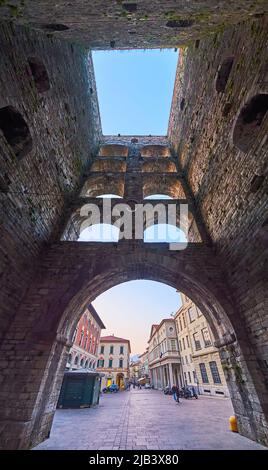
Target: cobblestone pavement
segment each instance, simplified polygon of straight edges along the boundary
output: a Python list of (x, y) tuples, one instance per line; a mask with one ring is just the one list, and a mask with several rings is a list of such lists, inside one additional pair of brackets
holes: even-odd
[(165, 396), (161, 391), (145, 390), (133, 390), (102, 396), (98, 407), (89, 409), (67, 410), (57, 410), (55, 416), (50, 438), (34, 449), (62, 449), (107, 449), (111, 450), (126, 449), (159, 449), (163, 450), (176, 449), (266, 449), (260, 445), (244, 437), (230, 431), (228, 420), (233, 411), (230, 400), (223, 398), (218, 398), (201, 397), (197, 400), (182, 400), (181, 404), (176, 403), (171, 396)]

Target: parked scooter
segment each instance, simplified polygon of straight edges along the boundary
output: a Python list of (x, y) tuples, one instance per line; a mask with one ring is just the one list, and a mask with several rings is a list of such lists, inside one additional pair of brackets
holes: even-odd
[(179, 396), (186, 399), (193, 398), (198, 399), (198, 396), (196, 392), (194, 387), (188, 388), (190, 387), (184, 386), (179, 392)]

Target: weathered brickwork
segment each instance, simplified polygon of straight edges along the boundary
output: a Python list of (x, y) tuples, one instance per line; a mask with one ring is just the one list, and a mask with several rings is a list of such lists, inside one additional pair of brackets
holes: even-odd
[[(234, 298), (243, 320), (244, 326), (249, 334), (258, 362), (255, 366), (267, 377), (263, 381), (263, 400), (267, 403), (268, 354), (267, 329), (268, 324), (267, 273), (267, 183), (268, 123), (267, 114), (257, 129), (250, 147), (245, 153), (239, 149), (234, 138), (234, 128), (241, 109), (254, 96), (261, 93), (268, 96), (267, 53), (267, 19), (254, 20), (235, 28), (231, 28), (205, 42), (200, 42), (198, 50), (194, 45), (186, 50), (181, 59), (177, 74), (177, 86), (173, 99), (173, 109), (170, 121), (170, 138), (177, 152), (180, 168), (185, 173), (203, 220), (218, 252), (223, 256), (226, 279), (232, 287)], [(216, 83), (220, 66), (229, 56), (234, 60), (223, 92), (217, 92)]]
[(67, 0), (58, 0), (54, 4), (49, 0), (12, 0), (12, 4), (6, 0), (1, 0), (0, 13), (4, 18), (28, 25), (44, 34), (54, 35), (64, 39), (77, 40), (94, 49), (169, 47), (174, 47), (202, 37), (206, 37), (211, 32), (223, 29), (227, 24), (234, 23), (255, 15), (260, 15), (268, 9), (266, 0), (236, 0), (235, 4), (227, 0), (215, 1), (185, 0), (138, 0), (134, 1), (114, 0), (77, 0), (71, 3)]
[[(23, 29), (3, 24), (0, 30), (1, 43), (0, 73), (0, 110), (8, 106), (14, 107), (24, 118), (27, 122), (33, 142), (33, 149), (22, 158), (18, 159), (0, 130), (1, 170), (0, 184), (1, 240), (1, 256), (0, 260), (1, 286), (0, 296), (1, 312), (1, 335), (2, 335), (17, 307), (30, 280), (29, 266), (39, 252), (42, 245), (50, 239), (62, 217), (62, 213), (67, 201), (77, 190), (83, 168), (89, 162), (99, 138), (99, 124), (97, 99), (91, 60), (85, 51), (79, 47), (61, 43), (56, 39), (40, 36), (33, 32), (25, 33)], [(42, 93), (38, 92), (29, 68), (28, 57), (35, 57), (43, 62), (49, 77), (50, 89)]]
[[(201, 11), (200, 2), (144, 2), (137, 2), (137, 16), (149, 9), (154, 18), (136, 18), (137, 34), (128, 34), (135, 22), (127, 13), (115, 21), (114, 11), (123, 11), (121, 2), (99, 2), (79, 2), (73, 7), (62, 1), (57, 2), (58, 12), (44, 0), (36, 2), (26, 0), (22, 16), (13, 17), (14, 24), (1, 22), (0, 124), (1, 164), (0, 192), (1, 204), (1, 308), (0, 445), (4, 448), (29, 448), (48, 437), (75, 326), (86, 305), (107, 289), (119, 283), (133, 279), (151, 279), (164, 282), (180, 290), (190, 297), (205, 315), (216, 339), (241, 433), (264, 443), (268, 443), (267, 420), (268, 413), (267, 372), (267, 279), (264, 244), (267, 239), (267, 172), (267, 115), (265, 111), (267, 90), (266, 49), (267, 19), (262, 15), (264, 2), (236, 2), (236, 8), (223, 0), (217, 13), (211, 13), (219, 2), (209, 2), (210, 16)], [(96, 48), (175, 46), (192, 38), (198, 39), (181, 52), (173, 99), (168, 137), (120, 136), (101, 136), (97, 97), (92, 64), (88, 51), (77, 43), (77, 38)], [(79, 211), (84, 202), (104, 202), (96, 196), (111, 193), (124, 197), (122, 202), (142, 202), (147, 195), (163, 193), (175, 198), (166, 205), (181, 200), (188, 201), (191, 215), (190, 243), (185, 251), (171, 252), (165, 244), (144, 244), (142, 240), (121, 240), (117, 243), (77, 243), (81, 221)], [(166, 19), (173, 27), (162, 22), (165, 9), (178, 11), (180, 6), (184, 18), (177, 18), (174, 12)], [(240, 25), (224, 27), (248, 16), (254, 16)], [(11, 8), (1, 6), (1, 11), (10, 16)], [(102, 4), (108, 16), (100, 18)], [(195, 15), (195, 22), (191, 25), (189, 15)], [(73, 26), (72, 18), (76, 18), (76, 30)], [(16, 21), (28, 26), (15, 26)], [(216, 35), (207, 34), (216, 29)]]

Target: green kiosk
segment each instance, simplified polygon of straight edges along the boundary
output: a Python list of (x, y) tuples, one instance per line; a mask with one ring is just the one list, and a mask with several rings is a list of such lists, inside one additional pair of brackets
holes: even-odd
[(93, 371), (79, 370), (73, 371), (67, 371), (65, 372), (57, 407), (60, 408), (85, 408), (98, 405), (100, 392), (101, 380), (101, 376), (104, 375)]

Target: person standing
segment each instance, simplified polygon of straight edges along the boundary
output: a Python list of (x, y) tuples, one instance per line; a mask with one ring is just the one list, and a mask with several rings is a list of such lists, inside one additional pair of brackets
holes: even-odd
[(171, 389), (174, 400), (177, 401), (177, 387), (174, 383)]

